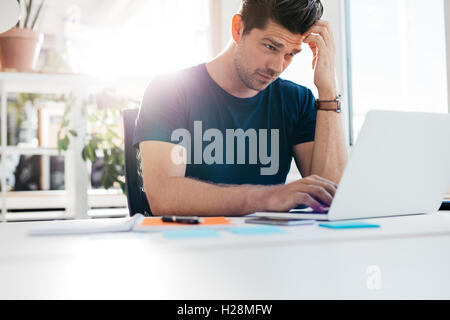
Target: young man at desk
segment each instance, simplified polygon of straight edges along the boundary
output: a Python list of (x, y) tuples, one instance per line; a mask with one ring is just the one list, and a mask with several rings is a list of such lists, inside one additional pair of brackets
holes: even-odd
[[(305, 205), (319, 211), (330, 205), (347, 159), (347, 152), (340, 110), (340, 101), (336, 89), (334, 65), (335, 49), (333, 34), (328, 22), (320, 20), (323, 10), (320, 0), (242, 0), (240, 12), (232, 18), (232, 40), (226, 49), (210, 62), (186, 69), (173, 74), (156, 77), (146, 90), (137, 120), (133, 144), (140, 149), (144, 187), (153, 215), (237, 216), (259, 211), (287, 211), (300, 205)], [(318, 90), (318, 104), (310, 89), (278, 77), (307, 45), (313, 52), (314, 83)], [(288, 184), (284, 184), (293, 157), (303, 178)]]

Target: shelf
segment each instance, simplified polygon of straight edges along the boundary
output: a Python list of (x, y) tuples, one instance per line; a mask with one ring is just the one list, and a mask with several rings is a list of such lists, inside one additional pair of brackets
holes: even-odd
[[(11, 191), (7, 192), (6, 199), (7, 210), (51, 209), (66, 208), (68, 201), (68, 196), (66, 190), (52, 190), (48, 191)], [(87, 193), (88, 207), (93, 208), (111, 207), (126, 208), (127, 206), (127, 200), (125, 195), (119, 190), (90, 189)], [(2, 204), (1, 197), (0, 199), (0, 208)]]
[(72, 218), (64, 211), (35, 211), (33, 212), (8, 212), (6, 215), (6, 220), (9, 222), (25, 221), (40, 220), (51, 220), (68, 219)]
[[(71, 116), (74, 121), (74, 126), (84, 132), (87, 121), (86, 116), (80, 107), (89, 94), (100, 92), (106, 88), (116, 90), (119, 95), (131, 97), (137, 101), (141, 99), (152, 77), (144, 76), (133, 76), (102, 78), (84, 74), (57, 74), (37, 72), (33, 73), (7, 72), (0, 72), (0, 91), (1, 119), (1, 130), (0, 155), (11, 154), (55, 156), (65, 156), (65, 173), (66, 191), (42, 191), (10, 192), (2, 191), (0, 199), (0, 208), (8, 220), (22, 215), (17, 212), (5, 212), (9, 210), (23, 211), (33, 209), (42, 210), (42, 216), (68, 218), (64, 210), (77, 213), (77, 218), (87, 218), (91, 212), (90, 208), (120, 208), (122, 216), (127, 206), (126, 196), (121, 191), (89, 190), (89, 176), (86, 164), (80, 157), (83, 146), (83, 135), (74, 138), (69, 151), (59, 153), (56, 148), (7, 146), (7, 97), (10, 92), (16, 93), (21, 92), (51, 94), (72, 93), (76, 100)], [(3, 162), (0, 171), (2, 183), (6, 184), (4, 172), (6, 169)], [(33, 212), (22, 212), (26, 216), (38, 217), (40, 214)], [(107, 211), (97, 211), (106, 216), (110, 215), (112, 209), (104, 209)], [(44, 212), (52, 209), (57, 211)]]
[(34, 155), (39, 155), (60, 156), (64, 156), (66, 152), (62, 151), (59, 153), (57, 149), (55, 148), (29, 147), (25, 147), (7, 146), (8, 147), (3, 147), (5, 148), (0, 147), (0, 152), (8, 154)]
[[(30, 221), (55, 220), (68, 219), (72, 219), (74, 218), (64, 211), (36, 211), (32, 212), (8, 212), (6, 215), (7, 222)], [(89, 218), (110, 218), (127, 217), (129, 216), (129, 212), (127, 208), (106, 208), (104, 209), (90, 209), (87, 214)]]
[(94, 81), (91, 77), (77, 75), (61, 74), (53, 74), (31, 73), (0, 72), (0, 82), (3, 81), (8, 92), (51, 93), (61, 93), (70, 92), (79, 87), (89, 85)]
[(128, 208), (103, 208), (101, 209), (92, 209), (88, 210), (88, 216), (92, 218), (102, 218), (121, 217), (125, 217), (129, 216), (129, 212)]
[(82, 89), (100, 90), (106, 87), (119, 89), (121, 93), (130, 95), (140, 99), (152, 78), (148, 76), (129, 76), (102, 78), (91, 75), (73, 74), (31, 73), (9, 72), (0, 72), (0, 82), (4, 83), (8, 92), (50, 93), (63, 93), (75, 91)]

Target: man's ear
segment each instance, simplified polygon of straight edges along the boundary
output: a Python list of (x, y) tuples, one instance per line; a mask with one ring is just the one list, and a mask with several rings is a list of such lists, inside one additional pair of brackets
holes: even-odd
[(243, 33), (244, 27), (243, 20), (242, 22), (242, 17), (240, 14), (236, 14), (233, 16), (232, 23), (232, 36), (234, 41), (237, 42), (241, 39)]

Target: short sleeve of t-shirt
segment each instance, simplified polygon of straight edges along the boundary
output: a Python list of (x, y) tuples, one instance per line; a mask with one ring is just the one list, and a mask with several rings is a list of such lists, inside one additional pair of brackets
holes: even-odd
[(298, 108), (296, 111), (296, 116), (294, 117), (293, 126), (292, 145), (296, 145), (302, 143), (314, 141), (315, 135), (315, 130), (317, 114), (317, 111), (315, 107), (315, 98), (311, 90), (307, 88), (302, 86), (298, 86), (297, 88), (299, 95), (297, 99), (298, 103)]
[(175, 80), (167, 76), (159, 76), (150, 83), (145, 92), (136, 121), (133, 143), (134, 147), (138, 148), (140, 142), (150, 140), (155, 140), (173, 143), (171, 139), (172, 132), (176, 129), (186, 127), (186, 113), (184, 107), (185, 105), (182, 90)]

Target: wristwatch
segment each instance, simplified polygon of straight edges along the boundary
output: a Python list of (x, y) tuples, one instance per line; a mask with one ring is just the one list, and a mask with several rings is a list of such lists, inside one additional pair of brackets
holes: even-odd
[(335, 99), (331, 100), (318, 100), (318, 98), (315, 102), (315, 106), (317, 110), (332, 111), (334, 111), (338, 113), (341, 113), (342, 109), (341, 108), (342, 96), (338, 95)]

